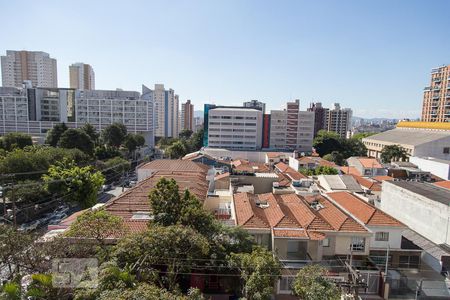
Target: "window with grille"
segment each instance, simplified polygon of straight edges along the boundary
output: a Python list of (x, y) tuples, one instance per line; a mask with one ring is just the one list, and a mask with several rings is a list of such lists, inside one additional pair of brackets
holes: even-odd
[(365, 238), (361, 237), (352, 237), (351, 241), (350, 248), (352, 251), (365, 251)]
[(376, 232), (375, 236), (375, 240), (378, 241), (388, 241), (389, 239), (389, 233), (387, 232)]

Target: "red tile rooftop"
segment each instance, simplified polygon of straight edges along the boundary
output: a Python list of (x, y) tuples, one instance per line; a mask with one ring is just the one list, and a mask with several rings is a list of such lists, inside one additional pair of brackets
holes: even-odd
[(380, 182), (385, 181), (389, 181), (394, 180), (394, 178), (390, 176), (385, 175), (381, 175), (379, 176), (375, 176), (371, 178)]
[(277, 152), (267, 152), (266, 154), (268, 158), (277, 158), (281, 156), (285, 156), (285, 153)]
[(399, 221), (375, 207), (361, 199), (347, 192), (331, 192), (326, 195), (333, 200), (344, 209), (362, 222), (367, 225), (378, 226), (401, 227), (407, 227)]
[(383, 167), (376, 158), (360, 157), (357, 158), (364, 168), (383, 168)]
[(381, 191), (381, 185), (378, 181), (374, 181), (370, 179), (355, 175), (352, 174), (351, 176), (353, 176), (358, 183), (366, 188), (371, 190), (372, 191)]
[(341, 166), (340, 169), (342, 173), (350, 175), (354, 175), (361, 176), (361, 174), (356, 167), (348, 166)]
[(224, 172), (226, 173), (219, 174), (215, 176), (214, 180), (216, 181), (224, 178), (228, 178), (230, 175), (230, 173), (228, 172)]
[(450, 180), (448, 181), (443, 181), (435, 182), (434, 185), (438, 186), (443, 188), (450, 189)]
[(288, 176), (291, 180), (296, 180), (304, 179), (308, 178), (308, 177), (290, 167), (286, 164), (284, 162), (280, 162), (276, 164), (275, 167), (278, 171), (279, 172), (285, 174), (283, 175), (288, 175)]

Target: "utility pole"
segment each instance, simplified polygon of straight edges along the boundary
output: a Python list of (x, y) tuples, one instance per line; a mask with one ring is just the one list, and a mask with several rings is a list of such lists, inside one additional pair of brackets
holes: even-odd
[(16, 205), (14, 184), (12, 184), (11, 189), (11, 198), (12, 202), (13, 216), (13, 221), (14, 227), (17, 227), (16, 209)]
[(387, 242), (386, 260), (385, 265), (385, 269), (384, 280), (386, 283), (387, 279), (388, 271), (389, 253), (390, 249), (389, 244), (389, 242)]

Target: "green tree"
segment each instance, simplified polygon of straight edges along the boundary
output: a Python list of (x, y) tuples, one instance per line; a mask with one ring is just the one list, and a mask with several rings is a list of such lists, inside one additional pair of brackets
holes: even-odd
[(94, 144), (89, 135), (87, 135), (84, 131), (77, 129), (67, 129), (61, 136), (58, 145), (63, 148), (71, 149), (75, 148), (80, 150), (89, 155), (93, 155)]
[(293, 290), (294, 294), (302, 299), (307, 300), (337, 300), (341, 299), (341, 294), (335, 284), (324, 277), (326, 270), (319, 265), (309, 265), (302, 268), (298, 273), (293, 284)]
[(192, 136), (193, 132), (192, 130), (187, 129), (183, 129), (179, 134), (179, 138), (187, 140), (188, 139)]
[(204, 130), (203, 128), (199, 130), (192, 135), (189, 141), (189, 147), (190, 152), (194, 152), (200, 150), (203, 146), (203, 142)]
[(124, 145), (127, 149), (130, 154), (134, 152), (137, 148), (138, 146), (138, 142), (136, 138), (136, 135), (131, 133), (128, 133), (124, 141)]
[(92, 207), (97, 201), (97, 195), (98, 191), (104, 182), (104, 176), (99, 172), (95, 172), (91, 166), (79, 167), (75, 165), (74, 161), (65, 160), (63, 162), (50, 166), (48, 173), (42, 177), (45, 183), (46, 189), (51, 193), (56, 193), (63, 196), (70, 201), (80, 204), (84, 208)]
[(143, 147), (145, 144), (145, 139), (143, 135), (139, 134), (135, 134), (135, 139), (137, 143), (138, 148), (139, 147)]
[(120, 157), (114, 157), (114, 158), (106, 160), (99, 169), (100, 169), (105, 176), (108, 182), (118, 180), (124, 173), (128, 172), (131, 168), (131, 162)]
[(312, 169), (305, 168), (301, 168), (300, 167), (299, 172), (302, 174), (306, 176), (311, 176), (315, 175), (314, 170)]
[(163, 177), (159, 180), (154, 188), (149, 194), (150, 204), (152, 208), (155, 223), (163, 226), (167, 226), (177, 224), (180, 218), (182, 209), (181, 198), (179, 192), (179, 187), (174, 179), (167, 179)]
[(95, 157), (100, 160), (103, 160), (116, 157), (121, 157), (121, 153), (117, 148), (109, 146), (104, 145), (100, 145), (100, 146), (95, 147), (94, 152)]
[(343, 156), (346, 158), (353, 156), (366, 156), (367, 154), (367, 149), (360, 139), (355, 139), (353, 138), (348, 140), (344, 139), (341, 143), (343, 148), (342, 153), (343, 151)]
[(27, 146), (31, 146), (33, 143), (32, 144), (32, 139), (30, 135), (18, 132), (14, 132), (12, 133), (8, 133), (2, 137), (2, 147), (7, 151), (11, 151), (17, 148), (22, 149)]
[(247, 300), (257, 300), (270, 299), (274, 291), (274, 286), (281, 275), (281, 265), (277, 258), (273, 256), (272, 252), (258, 247), (251, 252), (253, 253), (231, 253), (229, 260), (230, 267), (237, 269), (239, 271), (241, 279), (243, 283), (241, 293)]
[(317, 153), (321, 156), (323, 156), (332, 152), (335, 151), (341, 152), (343, 149), (340, 136), (337, 133), (333, 132), (328, 132), (324, 130), (320, 130), (317, 135), (313, 142), (313, 146), (316, 150)]
[(334, 151), (330, 153), (323, 156), (323, 160), (324, 159), (328, 161), (334, 162), (336, 164), (341, 166), (345, 164), (345, 159), (343, 154), (337, 151)]
[(336, 168), (328, 166), (319, 166), (315, 168), (314, 173), (316, 175), (336, 175), (338, 174), (338, 170)]
[(47, 132), (46, 143), (50, 145), (51, 146), (55, 147), (57, 146), (61, 136), (68, 128), (65, 123), (61, 123), (54, 125), (54, 127), (52, 129)]
[(170, 158), (173, 159), (177, 159), (182, 157), (188, 153), (188, 148), (187, 150), (186, 144), (181, 141), (177, 141), (165, 149), (165, 155)]
[(97, 144), (100, 136), (95, 127), (89, 123), (85, 123), (80, 129), (81, 130), (89, 136), (94, 143), (95, 144)]
[[(18, 205), (23, 204), (30, 204), (40, 202), (41, 204), (43, 199), (49, 199), (50, 194), (48, 192), (45, 188), (40, 181), (28, 180), (20, 181), (14, 187), (14, 196), (16, 200)], [(10, 200), (13, 196), (13, 190), (9, 188), (6, 192), (6, 197)]]
[(24, 251), (32, 245), (34, 240), (32, 236), (28, 234), (18, 231), (12, 226), (4, 224), (0, 224), (0, 266), (5, 274), (3, 275), (10, 275), (7, 277), (13, 278), (20, 273), (24, 265), (24, 259), (25, 253)]
[(31, 283), (26, 294), (33, 299), (57, 300), (62, 298), (64, 291), (61, 289), (54, 288), (52, 282), (52, 275), (46, 274), (33, 274)]
[(157, 141), (157, 145), (160, 149), (164, 149), (170, 146), (177, 141), (179, 140), (177, 139), (166, 137), (162, 137)]
[(66, 234), (66, 236), (94, 240), (98, 246), (99, 244), (101, 253), (98, 253), (105, 259), (109, 259), (109, 252), (107, 248), (106, 239), (109, 238), (114, 237), (118, 238), (125, 234), (126, 230), (122, 218), (111, 214), (102, 209), (97, 210), (89, 210), (80, 215), (70, 227), (69, 231)]
[(109, 146), (118, 147), (123, 144), (127, 135), (127, 129), (125, 125), (121, 123), (113, 123), (105, 128), (102, 132), (102, 138), (105, 143)]
[(383, 163), (389, 163), (393, 161), (407, 161), (409, 156), (407, 150), (399, 145), (387, 145), (382, 149), (380, 157)]
[[(156, 283), (161, 287), (173, 291), (178, 290), (177, 281), (180, 273), (190, 273), (193, 269), (197, 269), (197, 264), (208, 255), (210, 249), (208, 240), (192, 228), (176, 225), (171, 226), (152, 226), (145, 232), (123, 238), (115, 247), (114, 256), (118, 266), (122, 268), (128, 265), (137, 265), (139, 280)], [(162, 268), (163, 272), (158, 272)]]

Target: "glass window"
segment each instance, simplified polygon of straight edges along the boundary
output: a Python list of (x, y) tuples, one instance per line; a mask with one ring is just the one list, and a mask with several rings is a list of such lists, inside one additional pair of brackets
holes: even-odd
[(365, 249), (365, 238), (361, 237), (352, 237), (351, 240), (350, 249), (353, 251), (364, 251)]
[(378, 241), (389, 241), (389, 232), (376, 232), (375, 236), (375, 240)]
[(329, 238), (325, 238), (322, 242), (322, 246), (325, 247), (329, 247)]

